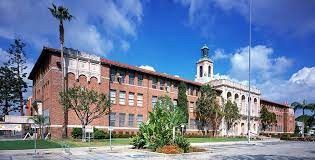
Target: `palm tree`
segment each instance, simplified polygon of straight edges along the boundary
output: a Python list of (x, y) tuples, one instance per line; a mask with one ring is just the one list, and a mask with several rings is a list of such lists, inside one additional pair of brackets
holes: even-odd
[[(307, 105), (306, 100), (302, 100), (304, 101), (301, 103), (297, 102), (293, 102), (291, 105), (293, 108), (294, 106), (294, 111), (295, 113), (298, 109), (302, 109), (302, 118), (303, 116), (302, 120), (305, 126), (306, 121), (305, 116), (305, 110), (309, 110), (313, 111), (315, 107), (315, 104), (313, 103), (308, 104)], [(304, 129), (303, 132), (302, 137), (304, 137)]]
[(28, 120), (32, 121), (36, 126), (34, 127), (38, 126), (40, 130), (41, 139), (44, 139), (44, 131), (43, 133), (45, 125), (49, 124), (48, 123), (47, 120), (48, 122), (48, 118), (47, 116), (39, 115), (34, 115), (36, 116), (29, 117)]
[[(63, 21), (68, 20), (66, 21), (71, 21), (74, 17), (69, 13), (68, 9), (62, 6), (58, 6), (58, 8), (56, 5), (52, 4), (52, 8), (48, 8), (55, 19), (56, 18), (59, 22), (59, 37), (61, 49), (61, 59), (62, 77), (62, 91), (66, 90), (65, 89), (64, 76), (64, 57), (63, 53), (64, 41), (64, 32)], [(64, 109), (64, 120), (62, 132), (62, 137), (65, 138), (67, 137), (67, 130), (68, 114), (68, 110), (66, 109)]]

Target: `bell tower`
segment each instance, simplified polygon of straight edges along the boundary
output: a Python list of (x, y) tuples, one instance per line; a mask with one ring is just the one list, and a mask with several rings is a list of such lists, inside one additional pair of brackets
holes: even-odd
[(209, 49), (205, 44), (201, 49), (201, 58), (197, 61), (196, 66), (196, 76), (195, 81), (201, 83), (205, 83), (210, 82), (213, 78), (213, 62), (209, 57)]

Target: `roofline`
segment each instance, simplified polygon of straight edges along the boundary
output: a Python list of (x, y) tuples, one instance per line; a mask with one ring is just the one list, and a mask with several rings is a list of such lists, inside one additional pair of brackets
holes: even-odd
[(283, 107), (287, 108), (291, 108), (291, 107), (286, 105), (275, 102), (269, 100), (263, 99), (261, 97), (260, 101), (266, 101), (264, 102), (275, 104), (280, 106)]
[[(146, 74), (153, 75), (169, 79), (180, 81), (198, 86), (202, 86), (203, 84), (201, 83), (185, 79), (171, 75), (170, 75), (163, 73), (156, 72), (140, 68), (141, 67), (138, 67), (126, 64), (120, 62), (114, 61), (101, 57), (101, 63), (104, 64), (116, 66), (122, 68), (128, 69), (144, 73)], [(52, 53), (54, 53), (60, 55), (60, 49), (52, 48), (45, 46), (44, 46), (42, 50), (40, 55), (37, 60), (29, 75), (28, 79), (33, 80), (35, 72), (38, 68), (40, 64), (41, 59), (43, 59), (46, 54), (47, 56), (47, 52)]]
[(132, 70), (140, 72), (151, 75), (153, 75), (161, 77), (170, 79), (180, 81), (184, 81), (182, 82), (188, 83), (199, 86), (202, 86), (202, 84), (198, 82), (193, 81), (185, 79), (171, 75), (163, 73), (152, 71), (140, 68), (140, 67), (130, 65), (122, 63), (115, 61), (114, 61), (101, 57), (101, 63), (103, 64), (112, 65), (118, 67)]

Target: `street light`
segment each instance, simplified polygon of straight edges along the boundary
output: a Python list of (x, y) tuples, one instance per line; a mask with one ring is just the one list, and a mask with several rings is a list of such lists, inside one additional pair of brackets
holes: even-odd
[(251, 11), (252, 5), (252, 0), (249, 0), (249, 60), (248, 58), (249, 62), (249, 67), (248, 65), (249, 69), (248, 75), (249, 81), (249, 88), (248, 92), (249, 96), (248, 101), (248, 119), (247, 117), (248, 123), (248, 143), (250, 143), (250, 119), (251, 99), (250, 97), (251, 93), (250, 95), (251, 83), (250, 79), (251, 75), (250, 72), (251, 72), (250, 68), (251, 66), (250, 61), (251, 63), (251, 21), (252, 15)]

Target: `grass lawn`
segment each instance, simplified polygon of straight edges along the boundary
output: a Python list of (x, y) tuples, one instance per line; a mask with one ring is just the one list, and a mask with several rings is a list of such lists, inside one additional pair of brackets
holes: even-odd
[[(37, 148), (39, 149), (54, 148), (61, 148), (62, 144), (67, 143), (71, 148), (76, 147), (86, 147), (93, 146), (91, 147), (109, 146), (109, 139), (91, 141), (91, 143), (86, 142), (82, 142), (81, 140), (68, 139), (66, 140), (45, 140), (47, 141), (42, 140), (38, 140), (37, 143)], [(32, 140), (17, 140), (15, 141), (0, 141), (0, 150), (16, 150), (29, 149), (33, 149), (34, 147), (34, 141)], [(217, 142), (240, 141), (246, 141), (246, 138), (232, 138), (218, 137), (216, 138), (188, 138), (189, 142), (194, 143)], [(129, 138), (116, 138), (112, 139), (112, 145), (128, 145), (130, 142)]]
[[(83, 142), (80, 140), (66, 139), (68, 140), (45, 140), (47, 141), (42, 140), (38, 140), (37, 143), (37, 147), (38, 149), (57, 148), (61, 148), (63, 144), (67, 144), (71, 147), (86, 147), (93, 146), (91, 147), (104, 146), (109, 146), (109, 139), (91, 141), (90, 145), (88, 142)], [(32, 140), (17, 140), (13, 141), (12, 140), (8, 141), (0, 141), (0, 150), (14, 150), (33, 149), (34, 147), (34, 141)], [(130, 141), (129, 140), (128, 138), (115, 138), (113, 139), (112, 140), (112, 145), (128, 145)]]
[[(29, 149), (33, 149), (34, 147), (34, 140), (17, 140), (13, 141), (12, 140), (8, 141), (0, 141), (0, 150), (16, 150)], [(58, 143), (51, 141), (38, 140), (37, 143), (37, 148), (39, 149), (54, 148), (58, 148), (62, 147)]]

